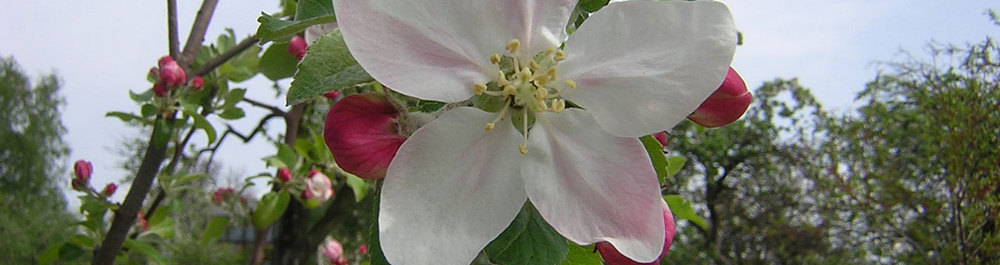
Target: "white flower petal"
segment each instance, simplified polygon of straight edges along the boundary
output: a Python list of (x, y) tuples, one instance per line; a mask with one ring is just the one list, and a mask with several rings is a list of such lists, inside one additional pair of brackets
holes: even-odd
[(367, 0), (335, 0), (334, 4), (335, 12), (349, 49), (357, 60), (376, 80), (401, 93), (418, 98), (450, 102), (462, 101), (472, 96), (474, 83), (486, 83), (489, 79), (486, 73), (492, 73), (494, 66), (490, 65), (489, 58), (493, 53), (502, 52), (506, 43), (514, 37), (504, 27), (504, 17), (496, 10), (494, 1), (439, 0), (433, 1)]
[(649, 262), (659, 257), (664, 241), (664, 229), (659, 185), (649, 158), (638, 138), (616, 137), (600, 129), (591, 115), (581, 109), (568, 109), (560, 113), (540, 113), (529, 135), (528, 156), (521, 168), (529, 198), (544, 218), (562, 235), (578, 244), (585, 245), (603, 241), (611, 242), (623, 255), (640, 262)]
[(560, 77), (573, 79), (579, 88), (564, 91), (564, 97), (587, 109), (604, 129), (617, 136), (638, 137), (671, 128), (691, 113), (720, 85), (728, 70), (735, 49), (737, 32), (728, 8), (722, 3), (711, 1), (673, 1), (669, 2), (649, 1), (628, 1), (609, 5), (590, 17), (566, 43), (567, 60), (559, 65)]
[(498, 8), (505, 14), (509, 14), (506, 18), (506, 28), (513, 30), (513, 34), (522, 44), (520, 53), (522, 59), (528, 60), (539, 52), (551, 47), (559, 47), (566, 38), (566, 26), (570, 16), (577, 3), (577, 0), (506, 0), (498, 2)]
[(389, 262), (396, 265), (415, 264), (469, 264), (486, 245), (503, 231), (517, 215), (526, 199), (523, 182), (518, 170), (520, 135), (509, 122), (500, 122), (489, 132), (484, 131), (485, 124), (493, 119), (495, 114), (468, 107), (462, 107), (450, 111), (416, 131), (400, 148), (388, 169), (382, 190), (379, 220), (381, 246)]

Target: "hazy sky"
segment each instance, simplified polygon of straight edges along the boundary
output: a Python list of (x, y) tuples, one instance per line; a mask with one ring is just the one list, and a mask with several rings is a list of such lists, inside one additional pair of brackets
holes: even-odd
[[(1000, 28), (992, 24), (983, 13), (989, 8), (1000, 9), (1000, 3), (994, 0), (939, 1), (869, 0), (813, 1), (789, 0), (759, 0), (755, 1), (727, 1), (744, 36), (744, 45), (738, 48), (733, 64), (752, 88), (777, 77), (787, 78), (798, 77), (802, 85), (809, 87), (826, 107), (844, 111), (854, 106), (853, 98), (877, 72), (875, 62), (901, 59), (901, 50), (924, 56), (927, 42), (958, 43), (981, 41), (988, 35), (1000, 36)], [(144, 77), (159, 57), (167, 54), (165, 1), (92, 0), (88, 1), (68, 0), (24, 1), (0, 0), (0, 56), (14, 56), (28, 74), (34, 76), (54, 72), (63, 80), (63, 93), (68, 103), (62, 114), (68, 132), (64, 139), (73, 150), (66, 165), (77, 159), (92, 160), (95, 170), (94, 187), (122, 179), (124, 172), (118, 169), (120, 142), (138, 134), (116, 119), (103, 117), (109, 111), (137, 111), (138, 107), (128, 98), (128, 90), (140, 92), (151, 87)], [(267, 0), (223, 1), (219, 2), (207, 39), (212, 40), (227, 28), (233, 28), (239, 38), (255, 32), (259, 12), (276, 12), (278, 1)], [(275, 151), (265, 140), (242, 146), (234, 137), (217, 156), (233, 174), (248, 176), (274, 170), (264, 168), (260, 158)], [(236, 86), (248, 88), (248, 97), (281, 106), (283, 99), (275, 98), (270, 82), (261, 76)], [(183, 44), (200, 1), (179, 0), (179, 20)], [(241, 103), (249, 117), (233, 125), (243, 131), (249, 131), (264, 112)], [(283, 132), (283, 123), (275, 120), (268, 126), (272, 132)], [(224, 127), (222, 119), (210, 117), (220, 134)], [(121, 199), (127, 190), (122, 186), (117, 197)], [(197, 133), (195, 138), (204, 144), (204, 135)]]

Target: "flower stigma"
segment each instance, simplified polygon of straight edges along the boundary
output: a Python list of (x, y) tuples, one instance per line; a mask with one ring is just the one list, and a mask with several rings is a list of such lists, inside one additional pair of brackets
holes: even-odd
[(529, 112), (533, 113), (548, 112), (559, 113), (566, 109), (566, 101), (561, 98), (561, 92), (567, 88), (576, 89), (576, 81), (567, 78), (562, 83), (558, 82), (558, 63), (566, 59), (567, 54), (556, 47), (551, 47), (535, 55), (527, 62), (522, 61), (517, 54), (521, 44), (518, 39), (513, 39), (505, 45), (506, 54), (493, 54), (489, 57), (491, 64), (497, 67), (495, 80), (486, 84), (476, 82), (472, 87), (476, 95), (499, 98), (496, 102), (503, 102), (502, 108), (497, 113), (497, 117), (483, 128), (488, 132), (495, 127), (498, 122), (508, 115), (511, 109), (520, 111), (521, 117), (520, 129), (524, 137), (523, 142), (519, 147), (520, 154), (527, 154), (527, 131), (529, 127)]

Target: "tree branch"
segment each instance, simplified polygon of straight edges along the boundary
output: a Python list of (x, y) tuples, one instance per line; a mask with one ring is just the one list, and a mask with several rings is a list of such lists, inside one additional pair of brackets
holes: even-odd
[(221, 65), (257, 43), (258, 39), (252, 36), (251, 36), (244, 39), (235, 46), (216, 57), (211, 59), (197, 69), (190, 73), (189, 77), (200, 76), (204, 75), (214, 70)]
[(177, 25), (177, 7), (176, 0), (167, 0), (168, 30), (168, 46), (169, 54), (171, 57), (176, 59), (180, 54), (179, 49), (179, 41)]
[[(151, 187), (153, 181), (162, 163), (166, 158), (166, 146), (157, 146), (156, 141), (157, 131), (164, 129), (155, 127), (147, 144), (148, 146), (144, 155), (135, 179), (125, 199), (120, 208), (116, 211), (110, 228), (103, 242), (95, 250), (95, 256), (92, 264), (97, 265), (112, 265), (121, 249), (130, 229), (135, 221), (138, 213)], [(166, 121), (172, 123), (174, 119), (172, 116)]]
[(197, 14), (183, 51), (180, 57), (182, 57), (177, 59), (182, 66), (189, 67), (196, 57), (201, 48), (209, 24), (217, 4), (219, 0), (204, 0), (200, 9)]

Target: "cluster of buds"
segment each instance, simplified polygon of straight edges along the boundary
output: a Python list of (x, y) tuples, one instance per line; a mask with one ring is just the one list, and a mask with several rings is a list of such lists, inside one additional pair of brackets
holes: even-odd
[(86, 191), (89, 187), (89, 182), (93, 171), (93, 167), (90, 161), (83, 160), (79, 160), (74, 163), (74, 177), (71, 182), (72, 189), (79, 191)]
[(316, 170), (311, 170), (308, 175), (307, 179), (305, 181), (305, 188), (301, 196), (302, 199), (316, 202), (323, 202), (330, 199), (334, 195), (334, 191), (332, 188), (332, 182), (326, 175)]
[(320, 247), (320, 251), (324, 258), (330, 261), (330, 265), (347, 265), (348, 261), (343, 252), (343, 248), (342, 243), (338, 241), (328, 236), (327, 236), (323, 243)]
[[(183, 68), (170, 56), (163, 56), (158, 61), (158, 67), (150, 68), (149, 77), (155, 81), (153, 88), (154, 94), (158, 97), (167, 97), (171, 91), (179, 87), (184, 86), (187, 81), (187, 75)], [(201, 76), (196, 76), (188, 84), (193, 91), (200, 91), (205, 83)]]
[(693, 113), (688, 116), (688, 119), (702, 126), (710, 128), (723, 126), (732, 123), (741, 117), (747, 110), (752, 100), (752, 95), (748, 90), (743, 79), (731, 66), (723, 82), (718, 89), (705, 100)]
[(660, 260), (664, 256), (666, 255), (672, 243), (675, 233), (675, 224), (673, 216), (669, 208), (665, 202), (663, 205), (663, 213), (665, 233), (664, 243), (662, 251), (659, 257), (651, 263), (640, 263), (630, 259), (621, 254), (613, 245), (607, 242), (600, 242), (596, 244), (596, 249), (600, 254), (606, 265), (648, 265), (659, 264)]
[(142, 231), (147, 231), (149, 228), (148, 222), (144, 215), (144, 211), (139, 211), (137, 215), (137, 220), (136, 224), (137, 228), (141, 230)]
[(298, 60), (302, 60), (302, 59), (306, 53), (307, 43), (305, 39), (299, 36), (294, 36), (290, 41), (287, 48), (287, 52), (293, 56)]
[(218, 205), (223, 203), (223, 201), (227, 200), (227, 199), (235, 194), (235, 190), (231, 187), (226, 187), (224, 188), (220, 188), (216, 189), (213, 193), (212, 202)]

